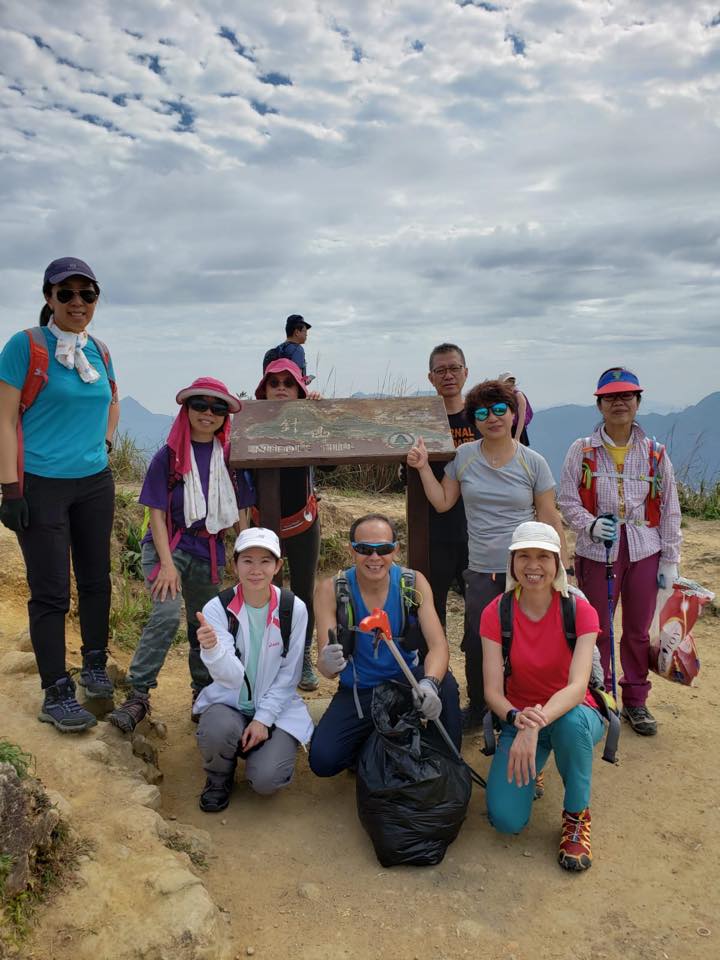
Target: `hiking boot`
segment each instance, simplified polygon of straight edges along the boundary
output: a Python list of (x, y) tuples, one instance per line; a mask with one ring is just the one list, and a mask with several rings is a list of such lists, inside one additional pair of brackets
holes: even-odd
[(209, 774), (199, 800), (200, 809), (205, 812), (215, 813), (226, 809), (229, 803), (234, 780), (234, 771), (229, 777), (222, 777), (216, 774)]
[(298, 684), (299, 689), (305, 691), (313, 691), (317, 689), (319, 685), (319, 681), (317, 676), (313, 669), (310, 653), (309, 649), (305, 649), (301, 678)]
[(589, 808), (585, 808), (578, 813), (562, 812), (562, 834), (559, 847), (558, 862), (565, 869), (571, 871), (582, 871), (590, 868), (592, 864), (592, 857), (590, 835), (591, 818)]
[(94, 715), (80, 706), (75, 697), (75, 687), (70, 677), (63, 677), (54, 684), (45, 689), (43, 705), (37, 718), (42, 722), (52, 723), (58, 731), (65, 733), (82, 732), (97, 724), (97, 720)]
[(148, 693), (133, 689), (123, 704), (112, 711), (107, 718), (109, 722), (125, 733), (132, 733), (138, 725), (151, 711)]
[(484, 706), (481, 707), (470, 702), (467, 707), (463, 708), (461, 712), (462, 731), (465, 733), (477, 730), (483, 728), (483, 719), (487, 708)]
[(624, 706), (621, 715), (630, 725), (637, 734), (644, 736), (654, 736), (657, 732), (657, 722), (645, 705), (639, 706)]
[(113, 685), (106, 671), (106, 663), (107, 655), (105, 650), (91, 651), (83, 656), (83, 665), (78, 678), (78, 682), (84, 689), (86, 697), (93, 698), (112, 699), (114, 690)]
[(544, 780), (544, 772), (542, 771), (537, 773), (535, 781), (534, 801), (540, 799), (544, 796), (545, 791)]

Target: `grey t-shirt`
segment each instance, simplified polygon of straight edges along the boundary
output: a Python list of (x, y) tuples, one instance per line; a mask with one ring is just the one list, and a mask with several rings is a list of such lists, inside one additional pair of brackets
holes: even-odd
[(514, 458), (501, 468), (492, 468), (481, 451), (482, 440), (457, 447), (455, 459), (446, 464), (445, 473), (451, 478), (459, 481), (467, 519), (469, 546), (469, 569), (478, 572), (505, 572), (507, 563), (507, 555), (513, 531), (520, 523), (535, 519), (534, 497), (555, 487), (555, 482), (546, 460), (533, 449), (519, 445)]

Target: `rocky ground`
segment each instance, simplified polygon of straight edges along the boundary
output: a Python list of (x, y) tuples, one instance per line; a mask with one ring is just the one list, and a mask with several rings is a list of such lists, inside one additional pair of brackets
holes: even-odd
[[(90, 844), (73, 881), (40, 911), (34, 931), (21, 953), (29, 960), (222, 957), (246, 956), (335, 960), (339, 957), (448, 960), (478, 956), (493, 960), (706, 960), (720, 956), (720, 888), (716, 876), (720, 845), (720, 786), (716, 760), (720, 713), (718, 619), (707, 615), (695, 630), (703, 666), (696, 687), (688, 690), (656, 678), (650, 702), (661, 726), (655, 739), (640, 739), (624, 726), (618, 767), (596, 761), (593, 791), (593, 869), (584, 875), (566, 875), (555, 862), (562, 794), (558, 773), (549, 765), (545, 798), (535, 804), (531, 826), (520, 837), (497, 837), (487, 824), (483, 792), (475, 788), (466, 823), (442, 864), (433, 868), (381, 868), (355, 813), (355, 782), (349, 774), (324, 782), (312, 776), (302, 752), (292, 788), (271, 799), (257, 798), (239, 781), (228, 811), (211, 817), (196, 806), (203, 779), (190, 713), (185, 649), (172, 650), (153, 701), (156, 726), (137, 747), (151, 761), (156, 749), (162, 778), (105, 722), (81, 737), (64, 737), (35, 719), (40, 697), (26, 638), (25, 585), (18, 550), (12, 537), (0, 528), (0, 718), (0, 734), (34, 753), (38, 777), (57, 794), (60, 810)], [(691, 521), (686, 526), (683, 571), (720, 593), (720, 523)], [(322, 502), (328, 528), (379, 503), (379, 498), (333, 497)], [(452, 603), (450, 631), (454, 671), (462, 678), (462, 661), (458, 647), (462, 604)], [(483, 774), (488, 766), (474, 737), (463, 747), (467, 759)], [(333, 687), (326, 683), (308, 698), (313, 712), (321, 710)], [(74, 624), (69, 625), (69, 660), (79, 662), (79, 639)], [(388, 498), (381, 506), (400, 515), (401, 502)], [(122, 666), (129, 655), (113, 651)]]

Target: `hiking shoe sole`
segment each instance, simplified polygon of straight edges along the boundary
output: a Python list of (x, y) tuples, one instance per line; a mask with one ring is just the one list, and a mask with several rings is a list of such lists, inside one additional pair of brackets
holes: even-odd
[(579, 857), (569, 855), (561, 851), (558, 856), (558, 862), (563, 869), (573, 872), (580, 872), (589, 869), (592, 865), (592, 860), (583, 854)]
[(87, 712), (87, 718), (81, 718), (76, 722), (71, 724), (60, 721), (48, 714), (41, 711), (38, 715), (38, 721), (46, 723), (51, 723), (60, 733), (78, 733), (83, 732), (97, 724), (97, 719), (91, 714)]

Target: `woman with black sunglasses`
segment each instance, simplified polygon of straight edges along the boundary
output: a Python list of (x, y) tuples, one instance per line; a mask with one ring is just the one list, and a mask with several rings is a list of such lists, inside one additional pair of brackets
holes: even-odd
[(469, 567), (464, 576), (466, 584), (464, 636), (462, 645), (466, 658), (466, 674), (469, 705), (463, 712), (463, 729), (470, 730), (481, 726), (486, 707), (483, 687), (482, 648), (479, 630), (480, 617), (485, 606), (504, 591), (506, 559), (513, 531), (520, 523), (536, 520), (552, 525), (560, 537), (565, 565), (567, 556), (561, 518), (555, 503), (555, 483), (546, 460), (535, 451), (521, 446), (512, 436), (513, 417), (517, 410), (515, 395), (510, 384), (490, 379), (473, 387), (466, 396), (465, 410), (468, 418), (474, 421), (482, 438), (457, 448), (455, 458), (447, 464), (442, 482), (436, 479), (428, 463), (427, 451), (421, 437), (408, 455), (407, 464), (418, 469), (427, 498), (440, 514), (450, 509), (462, 494), (468, 525)]
[(189, 647), (188, 658), (193, 700), (212, 679), (200, 656), (197, 613), (218, 593), (225, 556), (223, 533), (233, 527), (238, 532), (247, 526), (245, 510), (255, 499), (243, 473), (229, 470), (227, 461), (232, 414), (240, 412), (241, 402), (221, 381), (204, 376), (178, 392), (176, 402), (181, 406), (165, 444), (154, 456), (147, 471), (139, 499), (148, 512), (149, 528), (142, 545), (142, 567), (152, 599), (152, 610), (139, 641), (128, 672), (129, 696), (109, 717), (110, 722), (125, 732), (131, 732), (150, 710), (149, 697), (179, 627), (182, 602), (184, 597)]
[[(313, 599), (316, 573), (319, 559), (321, 535), (312, 469), (308, 467), (287, 467), (280, 470), (281, 523), (279, 532), (283, 553), (288, 559), (291, 591), (307, 605), (308, 617), (305, 651), (299, 688), (305, 691), (315, 690), (320, 685), (311, 661), (311, 646), (314, 628)], [(256, 399), (285, 401), (303, 399), (320, 399), (320, 393), (309, 392), (299, 367), (292, 360), (280, 359), (269, 363), (255, 391)]]
[(88, 697), (111, 697), (114, 689), (106, 671), (110, 595), (110, 540), (114, 509), (114, 485), (107, 459), (119, 417), (114, 371), (107, 347), (88, 333), (100, 291), (94, 272), (86, 263), (71, 256), (51, 262), (45, 272), (43, 286), (44, 303), (38, 326), (14, 334), (0, 354), (0, 482), (2, 486), (1, 522), (16, 533), (25, 561), (30, 594), (28, 605), (31, 637), (44, 694), (39, 720), (51, 723), (61, 732), (81, 732), (96, 724), (95, 716), (78, 704), (65, 661), (65, 618), (70, 606), (70, 556), (77, 581), (83, 664), (79, 679)]

